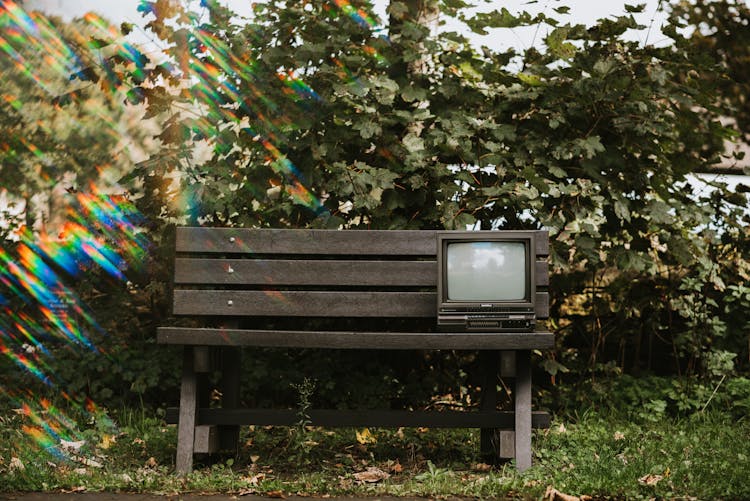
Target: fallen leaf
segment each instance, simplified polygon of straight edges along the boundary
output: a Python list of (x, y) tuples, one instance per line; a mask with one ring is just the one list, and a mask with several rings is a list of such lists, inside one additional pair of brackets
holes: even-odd
[(282, 490), (275, 490), (273, 491), (269, 491), (265, 492), (265, 496), (272, 498), (285, 499), (285, 496)]
[(113, 435), (104, 435), (101, 441), (98, 445), (98, 447), (105, 450), (110, 448), (112, 444), (116, 443), (116, 437)]
[(615, 441), (625, 440), (625, 435), (621, 432), (620, 431), (616, 431), (613, 437)]
[(158, 464), (155, 458), (156, 457), (151, 456), (145, 463), (144, 466), (148, 468), (154, 468), (158, 466)]
[(252, 463), (256, 463), (259, 460), (260, 456), (258, 455), (251, 455), (250, 458)]
[(67, 441), (61, 439), (60, 444), (63, 449), (73, 452), (79, 452), (82, 446), (85, 445), (85, 441)]
[(474, 465), (473, 465), (472, 469), (475, 471), (485, 472), (490, 471), (491, 467), (489, 464), (483, 463), (478, 463)]
[(590, 496), (582, 496), (580, 497), (563, 493), (559, 491), (551, 486), (548, 486), (544, 498), (545, 501), (583, 501), (592, 499)]
[(86, 486), (78, 486), (71, 489), (64, 489), (60, 491), (63, 493), (67, 493), (65, 494), (72, 493), (82, 492), (86, 491)]
[(381, 470), (380, 468), (374, 467), (368, 467), (365, 471), (356, 473), (352, 476), (360, 482), (374, 483), (389, 478), (390, 474)]
[(84, 457), (77, 457), (73, 458), (75, 459), (82, 464), (86, 466), (97, 468), (101, 468), (103, 467), (102, 463), (92, 459)]
[(565, 427), (564, 423), (560, 423), (560, 424), (557, 428), (557, 433), (562, 434), (566, 433), (567, 431), (566, 427)]
[(390, 471), (394, 473), (400, 473), (403, 471), (403, 467), (398, 460), (390, 467)]
[(358, 443), (363, 445), (367, 444), (376, 443), (378, 439), (370, 432), (368, 428), (364, 428), (361, 432), (356, 430), (356, 439)]
[(25, 466), (22, 461), (18, 458), (16, 457), (12, 457), (9, 464), (9, 471), (23, 471), (25, 470)]
[(248, 489), (240, 491), (237, 495), (238, 497), (242, 497), (244, 496), (256, 494), (258, 492), (254, 489)]
[(638, 482), (643, 485), (654, 486), (665, 477), (661, 475), (648, 474), (638, 479)]
[(76, 468), (72, 471), (76, 474), (81, 475), (89, 475), (89, 473), (87, 469), (83, 468)]
[(251, 477), (247, 477), (245, 480), (251, 485), (258, 485), (260, 481), (261, 481), (266, 477), (266, 473), (259, 473)]

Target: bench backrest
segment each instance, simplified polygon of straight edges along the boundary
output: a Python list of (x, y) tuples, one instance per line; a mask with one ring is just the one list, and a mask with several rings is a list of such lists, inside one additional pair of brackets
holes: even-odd
[[(331, 318), (348, 317), (391, 318), (435, 318), (437, 297), (436, 232), (431, 230), (321, 230), (210, 228), (181, 227), (177, 229), (173, 312), (177, 315), (201, 315), (219, 317), (309, 317)], [(544, 231), (536, 231), (536, 313), (538, 318), (548, 318), (548, 234)]]

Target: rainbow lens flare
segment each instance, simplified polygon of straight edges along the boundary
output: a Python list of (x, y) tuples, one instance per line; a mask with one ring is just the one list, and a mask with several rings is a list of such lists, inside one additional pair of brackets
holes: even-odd
[[(52, 370), (50, 362), (54, 356), (53, 347), (67, 345), (69, 349), (80, 349), (102, 354), (91, 340), (91, 333), (104, 333), (91, 313), (67, 282), (85, 275), (91, 277), (98, 269), (118, 281), (126, 281), (129, 270), (137, 270), (146, 260), (150, 245), (138, 228), (144, 222), (133, 205), (126, 197), (98, 193), (92, 185), (91, 192), (71, 194), (67, 221), (58, 235), (36, 235), (24, 230), (12, 253), (0, 248), (0, 354), (13, 362), (17, 368), (32, 376), (48, 387), (59, 389), (66, 387), (66, 383)], [(63, 441), (80, 440), (77, 424), (47, 400), (37, 398), (30, 390), (20, 391), (0, 386), (0, 393), (17, 406), (17, 411), (29, 421), (24, 427), (28, 437), (42, 449), (60, 457), (68, 457)], [(59, 392), (66, 402), (84, 414), (101, 416), (102, 412), (88, 399), (81, 399), (64, 392)]]

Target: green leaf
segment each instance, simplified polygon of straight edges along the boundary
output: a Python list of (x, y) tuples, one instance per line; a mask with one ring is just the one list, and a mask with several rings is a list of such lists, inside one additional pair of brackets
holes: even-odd
[(403, 138), (402, 143), (409, 153), (413, 153), (417, 152), (424, 151), (425, 147), (425, 144), (423, 139), (413, 134), (414, 133), (409, 133)]
[(541, 78), (537, 75), (532, 74), (524, 72), (521, 72), (517, 74), (518, 79), (522, 82), (533, 87), (541, 86), (544, 84)]
[(373, 137), (382, 133), (382, 129), (379, 124), (371, 120), (364, 120), (357, 122), (355, 122), (352, 128), (360, 132), (360, 136), (364, 139), (369, 139)]

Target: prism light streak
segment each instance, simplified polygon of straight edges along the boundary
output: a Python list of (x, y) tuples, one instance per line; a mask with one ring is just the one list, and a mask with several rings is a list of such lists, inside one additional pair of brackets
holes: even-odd
[[(53, 356), (47, 346), (63, 343), (73, 348), (102, 354), (90, 339), (90, 333), (103, 331), (82, 302), (65, 284), (66, 277), (75, 277), (99, 268), (117, 280), (126, 280), (125, 272), (142, 264), (148, 254), (149, 245), (136, 226), (143, 221), (134, 206), (124, 197), (99, 194), (92, 188), (91, 193), (78, 193), (70, 197), (69, 219), (60, 235), (54, 237), (44, 234), (35, 236), (27, 232), (21, 232), (21, 240), (12, 254), (0, 249), (0, 331), (0, 355), (10, 360), (19, 368), (51, 388), (63, 388), (66, 384), (54, 372), (48, 362)], [(70, 457), (60, 441), (80, 437), (76, 423), (45, 400), (38, 400), (28, 391), (20, 395), (0, 386), (0, 392), (16, 403), (22, 414), (31, 422), (23, 427), (28, 437), (42, 449), (62, 458)], [(90, 399), (82, 401), (63, 391), (59, 393), (71, 406), (82, 408), (90, 415), (102, 414)]]
[(351, 3), (347, 0), (333, 0), (333, 3), (346, 15), (362, 27), (368, 29), (376, 28), (379, 23), (377, 19), (373, 17), (363, 9), (358, 9), (351, 5)]

